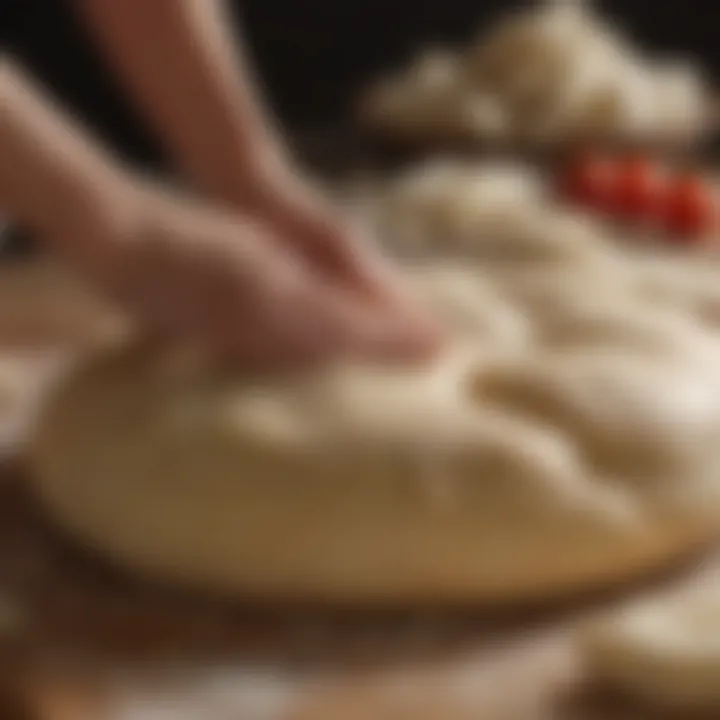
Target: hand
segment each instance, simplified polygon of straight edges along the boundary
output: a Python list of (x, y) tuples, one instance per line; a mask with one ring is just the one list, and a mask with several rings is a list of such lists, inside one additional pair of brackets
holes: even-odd
[(369, 295), (408, 307), (417, 305), (402, 288), (399, 275), (388, 271), (387, 264), (352, 241), (352, 234), (325, 200), (315, 195), (293, 171), (275, 123), (263, 104), (254, 78), (230, 18), (226, 15), (226, 3), (209, 0), (177, 0), (173, 2), (149, 2), (145, 0), (99, 0), (76, 2), (81, 16), (85, 19), (116, 72), (137, 103), (180, 172), (199, 191), (236, 211), (256, 216), (279, 240), (287, 243), (330, 282), (354, 285)]
[(234, 204), (256, 215), (276, 229), (278, 233), (322, 273), (346, 281), (367, 292), (378, 292), (382, 283), (377, 272), (383, 264), (375, 254), (361, 245), (360, 239), (336, 209), (312, 184), (295, 172), (287, 161), (265, 159), (262, 165), (258, 161), (246, 172), (242, 190), (236, 195)]
[(294, 170), (286, 158), (281, 158), (277, 150), (256, 155), (252, 163), (248, 162), (238, 175), (242, 181), (221, 197), (233, 207), (240, 208), (259, 217), (278, 232), (279, 237), (329, 280), (349, 285), (376, 301), (402, 307), (428, 322), (432, 321), (428, 312), (406, 285), (403, 274), (395, 267), (390, 259), (383, 256), (363, 238), (328, 200)]
[(299, 253), (295, 253), (277, 230), (256, 220), (189, 203), (152, 188), (132, 187), (115, 213), (105, 213), (102, 220), (85, 225), (75, 222), (71, 230), (74, 234), (94, 233), (94, 242), (80, 242), (80, 246), (104, 249), (85, 262), (87, 272), (145, 323), (162, 332), (202, 341), (218, 352), (248, 366), (266, 369), (291, 368), (350, 356), (371, 359), (409, 359), (423, 356), (435, 348), (436, 333), (421, 317), (399, 303), (392, 305), (371, 300), (346, 284), (335, 282)]
[(231, 211), (227, 214), (181, 197), (174, 197), (144, 183), (48, 101), (27, 77), (9, 62), (0, 63), (0, 97), (3, 110), (0, 126), (0, 202), (52, 251), (67, 258), (86, 278), (117, 298), (146, 325), (208, 344), (212, 349), (263, 369), (324, 361), (344, 356), (409, 358), (423, 355), (434, 347), (434, 333), (423, 320), (399, 303), (384, 302), (361, 291), (344, 277), (327, 272), (291, 241), (281, 222), (269, 222), (256, 213), (254, 220)]

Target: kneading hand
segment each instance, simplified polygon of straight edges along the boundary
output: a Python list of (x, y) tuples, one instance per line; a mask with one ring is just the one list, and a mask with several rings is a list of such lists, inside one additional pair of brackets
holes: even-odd
[[(433, 349), (437, 333), (421, 311), (399, 291), (397, 282), (370, 278), (375, 262), (358, 249), (349, 264), (366, 282), (364, 288), (339, 274), (326, 273), (300, 252), (294, 252), (279, 230), (237, 213), (229, 214), (155, 189), (137, 186), (117, 195), (123, 206), (86, 225), (81, 217), (68, 228), (79, 246), (96, 249), (99, 254), (88, 257), (87, 272), (140, 318), (162, 332), (200, 340), (246, 365), (266, 368), (304, 365), (346, 356), (388, 359), (420, 358)], [(82, 234), (92, 235), (92, 241), (82, 242)]]

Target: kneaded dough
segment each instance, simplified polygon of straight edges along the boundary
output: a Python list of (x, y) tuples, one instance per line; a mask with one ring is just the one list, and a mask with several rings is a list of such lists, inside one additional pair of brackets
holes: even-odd
[(528, 163), (505, 161), (464, 161), (435, 159), (412, 165), (400, 174), (365, 188), (358, 213), (387, 251), (404, 258), (456, 258), (484, 266), (497, 273), (542, 265), (545, 269), (561, 265), (576, 269), (582, 266), (610, 278), (623, 276), (625, 260), (616, 250), (615, 238), (598, 222), (585, 213), (576, 212), (554, 201), (549, 191), (546, 178)]
[(720, 522), (720, 390), (717, 343), (688, 315), (655, 307), (629, 285), (621, 294), (603, 281), (604, 273), (587, 271), (585, 282), (564, 286), (569, 303), (552, 300), (551, 284), (533, 283), (533, 271), (506, 275), (449, 265), (415, 270), (416, 281), (458, 330), (456, 343), (431, 365), (405, 368), (343, 366), (313, 374), (280, 378), (242, 377), (210, 369), (194, 358), (133, 345), (95, 358), (69, 376), (47, 408), (33, 444), (34, 488), (55, 521), (89, 548), (147, 576), (229, 593), (280, 599), (398, 602), (419, 601), (525, 602), (557, 596), (634, 576), (714, 538)]
[(720, 710), (720, 599), (711, 587), (692, 595), (645, 601), (589, 623), (581, 629), (577, 640), (589, 673), (594, 678), (657, 705), (681, 709)]

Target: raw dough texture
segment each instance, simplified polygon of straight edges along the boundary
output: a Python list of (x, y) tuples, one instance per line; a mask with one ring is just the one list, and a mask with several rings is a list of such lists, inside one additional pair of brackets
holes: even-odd
[(526, 163), (477, 161), (464, 163), (456, 160), (434, 159), (415, 165), (365, 191), (364, 212), (375, 234), (382, 239), (387, 249), (406, 258), (454, 257), (492, 266), (498, 272), (541, 264), (547, 267), (563, 264), (571, 267), (586, 266), (598, 271), (605, 266), (608, 275), (623, 274), (614, 254), (610, 235), (588, 216), (574, 212), (557, 203), (548, 195), (544, 176)]
[(532, 146), (591, 140), (595, 141), (688, 144), (701, 140), (712, 124), (710, 94), (705, 79), (692, 63), (645, 57), (630, 40), (593, 10), (588, 2), (549, 0), (530, 8), (510, 13), (474, 43), (458, 52), (430, 50), (421, 53), (405, 68), (378, 83), (360, 100), (359, 113), (363, 125), (397, 138), (423, 142), (497, 143)]
[(631, 278), (615, 281), (591, 265), (519, 263), (505, 273), (447, 265), (415, 270), (416, 282), (458, 330), (456, 345), (430, 366), (410, 368), (339, 367), (322, 373), (282, 378), (239, 378), (211, 370), (191, 357), (134, 346), (97, 357), (69, 377), (48, 406), (33, 446), (34, 488), (56, 523), (91, 548), (142, 574), (223, 592), (284, 599), (398, 602), (418, 601), (525, 602), (570, 593), (643, 573), (712, 539), (720, 523), (720, 386), (717, 342), (688, 312), (654, 305)]
[(579, 644), (589, 671), (597, 679), (658, 705), (682, 709), (720, 710), (720, 599), (713, 588), (706, 588), (702, 593), (643, 602), (583, 627), (579, 635)]

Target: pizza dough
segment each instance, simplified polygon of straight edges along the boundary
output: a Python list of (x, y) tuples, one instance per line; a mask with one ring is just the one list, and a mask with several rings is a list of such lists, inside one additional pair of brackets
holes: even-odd
[[(131, 346), (95, 358), (71, 375), (48, 405), (33, 445), (34, 489), (57, 524), (90, 548), (141, 574), (222, 592), (281, 599), (396, 602), (419, 601), (526, 602), (569, 593), (636, 575), (700, 546), (715, 535), (720, 522), (720, 390), (717, 343), (687, 314), (654, 306), (628, 281), (619, 293), (603, 272), (529, 263), (507, 274), (453, 266), (415, 270), (415, 280), (457, 329), (457, 343), (430, 366), (397, 368), (343, 366), (310, 375), (269, 378), (229, 376), (181, 353)], [(570, 275), (584, 282), (562, 283)]]
[(579, 645), (588, 669), (592, 677), (654, 704), (679, 709), (720, 709), (720, 599), (712, 589), (705, 589), (701, 594), (646, 601), (589, 624), (579, 632)]
[(524, 163), (479, 161), (464, 163), (456, 160), (434, 159), (414, 166), (365, 193), (364, 218), (389, 251), (407, 258), (453, 257), (493, 266), (494, 271), (532, 266), (539, 263), (547, 267), (563, 264), (571, 267), (586, 266), (598, 271), (602, 266), (609, 277), (624, 274), (613, 249), (610, 235), (588, 216), (572, 211), (551, 200), (543, 176)]
[(632, 42), (591, 8), (590, 3), (564, 0), (550, 0), (508, 15), (468, 47), (456, 52), (428, 50), (419, 54), (406, 68), (376, 84), (361, 100), (359, 110), (362, 125), (392, 136), (413, 141), (542, 145), (592, 140), (686, 144), (702, 139), (711, 125), (710, 93), (700, 72), (692, 63), (644, 56)]

